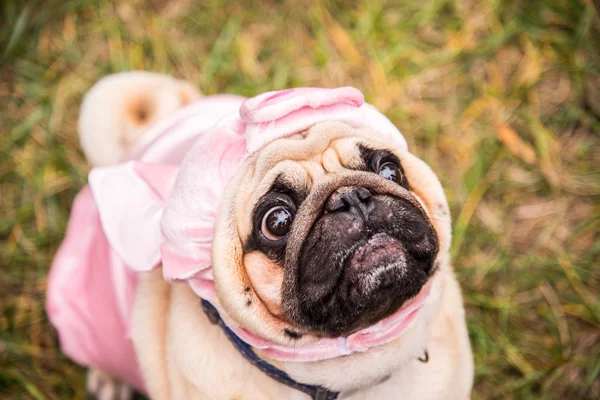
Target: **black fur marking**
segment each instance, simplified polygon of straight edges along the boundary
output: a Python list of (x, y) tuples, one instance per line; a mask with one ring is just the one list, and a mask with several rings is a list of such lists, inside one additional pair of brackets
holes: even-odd
[(258, 244), (254, 235), (250, 234), (248, 237), (245, 241), (243, 251), (244, 249), (244, 254), (246, 254), (259, 249)]
[(293, 339), (299, 339), (303, 336), (301, 333), (285, 328), (284, 331), (285, 334), (289, 337)]
[(443, 204), (439, 203), (438, 202), (437, 207), (438, 209), (440, 214), (444, 216), (446, 216), (448, 215), (448, 211), (446, 209)]
[(419, 361), (423, 363), (428, 363), (429, 359), (429, 354), (427, 350), (425, 350), (423, 356), (418, 358)]

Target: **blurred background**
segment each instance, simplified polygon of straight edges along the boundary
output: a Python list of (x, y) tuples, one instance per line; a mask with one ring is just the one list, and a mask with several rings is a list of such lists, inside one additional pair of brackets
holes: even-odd
[(413, 152), (429, 163), (438, 174), (446, 190), (454, 219), (453, 262), (464, 292), (470, 334), (477, 366), (473, 399), (600, 399), (600, 22), (591, 0), (452, 0), (365, 2), (245, 1), (139, 0), (114, 2), (89, 0), (2, 0), (0, 13), (0, 398), (85, 399), (84, 371), (61, 355), (56, 336), (44, 313), (44, 294), (48, 267), (62, 238), (74, 195), (85, 185), (88, 167), (78, 144), (76, 125), (82, 95), (103, 75), (128, 70), (147, 70), (166, 73), (191, 81), (206, 94), (233, 93), (252, 96), (260, 92), (298, 86), (356, 86), (403, 131)]

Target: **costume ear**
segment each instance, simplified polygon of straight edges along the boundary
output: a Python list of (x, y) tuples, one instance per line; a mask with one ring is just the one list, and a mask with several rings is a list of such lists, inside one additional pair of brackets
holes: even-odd
[(240, 116), (246, 124), (247, 148), (249, 152), (253, 152), (276, 139), (302, 131), (319, 122), (326, 121), (340, 121), (355, 127), (370, 127), (377, 131), (381, 139), (393, 146), (407, 148), (406, 141), (398, 129), (382, 114), (374, 107), (364, 102), (364, 97), (360, 91), (351, 87), (343, 87), (334, 89), (318, 88), (299, 88), (265, 93), (245, 101), (240, 110)]
[(246, 124), (247, 147), (250, 152), (254, 152), (273, 140), (305, 130), (316, 123), (327, 120), (335, 120), (344, 121), (349, 119), (365, 101), (361, 91), (351, 87), (342, 87), (337, 89), (314, 88), (298, 88), (264, 93), (253, 98), (246, 100), (240, 109), (240, 116)]
[(148, 271), (156, 267), (160, 260), (160, 248), (163, 238), (160, 228), (160, 220), (163, 214), (164, 204), (179, 169), (175, 166), (156, 164), (150, 164), (133, 161), (127, 163), (109, 167), (94, 168), (89, 174), (89, 182), (97, 207), (104, 232), (113, 250), (130, 268), (137, 272)]

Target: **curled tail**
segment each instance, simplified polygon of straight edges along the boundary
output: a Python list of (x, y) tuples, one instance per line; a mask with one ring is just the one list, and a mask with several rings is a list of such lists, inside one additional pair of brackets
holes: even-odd
[(161, 74), (140, 71), (120, 73), (108, 76), (96, 83), (86, 95), (82, 104), (78, 124), (81, 145), (88, 160), (93, 166), (103, 166), (116, 164), (127, 160), (130, 149), (136, 142), (153, 124), (201, 96), (200, 92), (189, 83)]

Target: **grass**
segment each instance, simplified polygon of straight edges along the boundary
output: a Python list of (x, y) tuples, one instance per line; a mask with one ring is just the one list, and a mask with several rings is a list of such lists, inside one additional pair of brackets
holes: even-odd
[(229, 92), (247, 95), (299, 85), (326, 86), (355, 85), (406, 134), (410, 148), (432, 166), (444, 184), (454, 218), (453, 260), (464, 294), (476, 364), (475, 399), (600, 399), (600, 48), (600, 23), (590, 0), (443, 0), (392, 2), (255, 2), (133, 1), (56, 0), (38, 1), (6, 0), (1, 4), (0, 54), (0, 398), (84, 398), (84, 371), (60, 354), (56, 337), (44, 312), (44, 291), (49, 264), (63, 235), (73, 197), (85, 183), (88, 168), (77, 142), (76, 119), (82, 96), (101, 76), (123, 70), (142, 69), (172, 74), (191, 81), (208, 94)]

